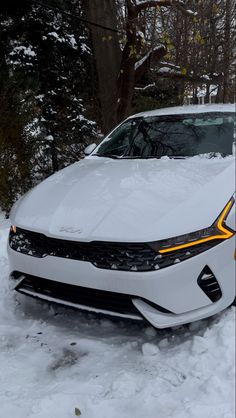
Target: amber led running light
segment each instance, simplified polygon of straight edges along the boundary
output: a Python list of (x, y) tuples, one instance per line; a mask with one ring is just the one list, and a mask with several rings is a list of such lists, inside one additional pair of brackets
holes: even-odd
[(16, 234), (17, 230), (15, 225), (11, 225), (11, 231), (15, 234)]
[(163, 254), (183, 249), (198, 245), (204, 243), (214, 240), (223, 240), (228, 239), (234, 235), (234, 232), (225, 225), (224, 222), (228, 214), (234, 203), (234, 198), (232, 197), (225, 207), (222, 212), (219, 216), (216, 221), (212, 226), (214, 228), (213, 230), (213, 234), (209, 236), (201, 238), (191, 242), (187, 242), (182, 244), (177, 245), (173, 245), (167, 248), (159, 250), (159, 254)]

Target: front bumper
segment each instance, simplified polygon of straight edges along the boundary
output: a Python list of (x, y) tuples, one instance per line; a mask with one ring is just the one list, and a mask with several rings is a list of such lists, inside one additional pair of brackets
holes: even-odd
[[(23, 274), (35, 276), (61, 283), (109, 292), (132, 295), (132, 301), (137, 310), (137, 319), (144, 317), (153, 325), (158, 328), (163, 328), (182, 324), (210, 316), (219, 312), (231, 304), (235, 297), (235, 269), (233, 257), (235, 246), (235, 238), (233, 237), (205, 252), (173, 266), (155, 271), (145, 272), (134, 272), (100, 269), (87, 262), (48, 256), (44, 258), (37, 258), (19, 253), (8, 247), (9, 256), (11, 268), (11, 272), (17, 271)], [(212, 270), (221, 288), (222, 296), (220, 300), (213, 303), (199, 286), (197, 280), (201, 272), (206, 265)], [(52, 300), (69, 305), (66, 301), (41, 295), (41, 299)], [(80, 305), (76, 307), (92, 311), (92, 307)], [(108, 314), (116, 316), (123, 316), (109, 310)], [(162, 311), (154, 306), (163, 307)], [(133, 317), (128, 315), (124, 316)]]

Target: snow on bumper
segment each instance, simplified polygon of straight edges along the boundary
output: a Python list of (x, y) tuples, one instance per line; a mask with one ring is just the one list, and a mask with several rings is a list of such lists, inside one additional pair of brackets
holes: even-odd
[[(180, 263), (157, 271), (145, 272), (129, 272), (100, 269), (87, 262), (66, 259), (55, 257), (36, 258), (16, 252), (8, 247), (9, 256), (11, 268), (11, 272), (16, 271), (63, 283), (107, 291), (133, 295), (133, 303), (140, 313), (154, 326), (161, 328), (178, 325), (196, 320), (215, 314), (230, 305), (235, 297), (235, 267), (233, 257), (235, 246), (235, 239), (234, 237), (207, 251)], [(201, 289), (197, 283), (197, 279), (206, 265), (213, 271), (221, 288), (222, 296), (218, 302), (213, 303)], [(147, 303), (149, 301), (167, 310), (172, 313), (163, 313)]]

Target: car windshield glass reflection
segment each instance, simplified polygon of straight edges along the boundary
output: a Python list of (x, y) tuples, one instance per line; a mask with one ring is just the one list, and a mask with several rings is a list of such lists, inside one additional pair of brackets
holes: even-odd
[(112, 132), (99, 147), (95, 155), (113, 158), (159, 158), (166, 156), (173, 158), (189, 157), (197, 155), (205, 154), (212, 157), (217, 155), (226, 156), (232, 154), (234, 123), (234, 113), (215, 112), (210, 113), (146, 117), (129, 119)]

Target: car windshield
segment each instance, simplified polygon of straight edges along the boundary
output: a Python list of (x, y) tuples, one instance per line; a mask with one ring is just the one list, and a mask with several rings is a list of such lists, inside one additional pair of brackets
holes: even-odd
[(138, 117), (127, 120), (111, 133), (101, 144), (96, 151), (95, 155), (113, 158), (160, 158), (164, 156), (175, 158), (188, 157), (205, 154), (211, 156), (217, 155), (226, 156), (232, 154), (234, 126), (235, 117), (233, 113), (213, 112), (182, 115), (184, 114), (164, 116)]

